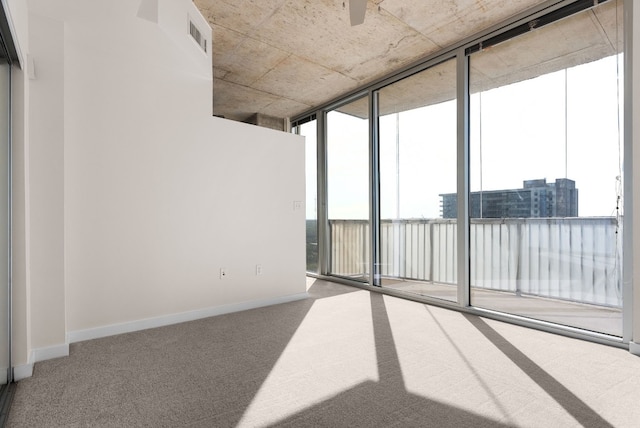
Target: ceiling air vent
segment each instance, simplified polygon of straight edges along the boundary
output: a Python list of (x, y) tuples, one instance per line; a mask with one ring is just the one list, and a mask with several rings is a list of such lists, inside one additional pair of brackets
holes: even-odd
[(191, 21), (189, 23), (189, 30), (190, 34), (193, 38), (203, 50), (206, 54), (207, 50), (207, 42), (206, 38), (203, 37), (202, 34), (195, 24)]

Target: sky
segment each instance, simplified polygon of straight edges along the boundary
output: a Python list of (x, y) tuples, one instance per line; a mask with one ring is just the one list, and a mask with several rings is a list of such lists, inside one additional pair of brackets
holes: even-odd
[[(579, 192), (579, 216), (616, 216), (616, 198), (621, 186), (622, 164), (622, 106), (618, 107), (617, 76), (622, 70), (622, 56), (612, 56), (566, 70), (566, 98), (565, 93), (565, 70), (471, 95), (470, 183), (471, 191), (521, 188), (524, 180), (545, 178), (550, 182), (566, 177), (575, 181)], [(456, 100), (380, 117), (381, 185), (381, 218), (440, 218), (440, 194), (456, 192)], [(368, 219), (368, 121), (335, 111), (328, 113), (328, 177), (329, 219)], [(315, 218), (315, 122), (302, 125), (302, 134), (307, 137), (307, 207), (307, 218)], [(622, 76), (619, 89), (622, 95)]]

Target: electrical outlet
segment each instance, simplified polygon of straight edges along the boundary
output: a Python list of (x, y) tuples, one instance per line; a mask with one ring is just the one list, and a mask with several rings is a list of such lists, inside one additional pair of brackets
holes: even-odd
[(228, 274), (226, 269), (224, 268), (220, 268), (220, 279), (224, 279), (226, 278)]
[(293, 210), (296, 211), (297, 211), (301, 210), (303, 206), (303, 202), (301, 201), (294, 201), (293, 204)]
[(258, 264), (257, 266), (256, 264), (256, 275), (261, 275), (263, 274), (263, 270), (262, 265)]

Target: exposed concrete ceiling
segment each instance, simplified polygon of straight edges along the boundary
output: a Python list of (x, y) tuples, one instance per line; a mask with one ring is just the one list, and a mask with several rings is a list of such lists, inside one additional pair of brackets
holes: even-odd
[[(507, 19), (545, 0), (369, 0), (364, 24), (350, 27), (347, 0), (194, 0), (213, 28), (214, 113), (234, 120), (244, 120), (256, 113), (279, 117), (292, 117), (364, 85)], [(471, 64), (477, 86), (487, 89), (613, 54), (622, 47), (621, 14), (616, 14), (616, 1), (611, 1), (591, 12), (570, 18), (570, 25), (556, 25), (545, 32), (541, 43), (539, 29), (520, 37), (517, 46), (508, 44), (483, 52), (482, 59)], [(389, 110), (406, 109), (453, 98), (452, 80), (456, 68), (444, 65), (435, 72), (412, 78), (411, 89), (389, 92)], [(351, 113), (366, 117), (366, 102), (350, 104)]]

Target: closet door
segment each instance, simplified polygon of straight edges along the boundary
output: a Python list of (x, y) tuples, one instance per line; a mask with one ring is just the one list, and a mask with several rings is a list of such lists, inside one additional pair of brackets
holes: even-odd
[(11, 367), (10, 358), (10, 298), (9, 275), (9, 247), (10, 243), (9, 226), (9, 140), (10, 133), (9, 128), (10, 109), (10, 65), (3, 61), (0, 65), (0, 384), (5, 384), (11, 381), (10, 371)]

